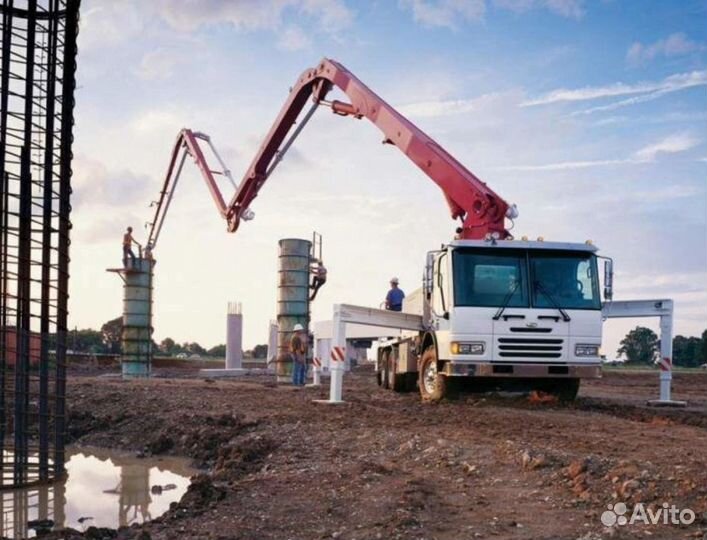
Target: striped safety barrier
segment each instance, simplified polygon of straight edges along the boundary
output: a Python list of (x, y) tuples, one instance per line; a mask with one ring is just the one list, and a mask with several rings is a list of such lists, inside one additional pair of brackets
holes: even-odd
[(661, 371), (671, 371), (672, 369), (672, 361), (670, 357), (664, 357), (659, 360), (659, 366)]
[(335, 346), (331, 348), (331, 360), (334, 362), (344, 362), (345, 360), (345, 356), (344, 347)]
[(321, 362), (319, 358), (315, 357), (313, 359), (313, 365), (318, 368), (321, 367)]

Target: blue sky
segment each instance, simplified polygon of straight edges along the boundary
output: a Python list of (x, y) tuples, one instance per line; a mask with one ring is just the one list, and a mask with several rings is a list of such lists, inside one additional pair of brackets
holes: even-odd
[[(86, 1), (82, 4), (76, 120), (72, 319), (78, 327), (96, 326), (120, 313), (120, 284), (102, 269), (119, 263), (119, 235), (128, 223), (139, 229), (151, 216), (147, 205), (158, 193), (173, 140), (184, 126), (210, 133), (238, 180), (299, 74), (325, 56), (339, 60), (376, 92), (399, 109), (521, 211), (513, 232), (572, 242), (590, 238), (617, 263), (617, 298), (673, 297), (677, 305), (676, 332), (695, 334), (707, 327), (707, 1), (455, 0), (410, 0), (371, 2), (336, 0), (154, 0)], [(223, 341), (226, 301), (243, 302), (246, 347), (264, 341), (267, 321), (274, 316), (276, 247), (278, 238), (323, 233), (330, 280), (314, 307), (314, 319), (329, 319), (333, 302), (377, 305), (383, 298), (389, 276), (398, 274), (405, 289), (417, 288), (425, 252), (452, 237), (454, 227), (439, 189), (392, 147), (381, 145), (376, 127), (320, 111), (252, 206), (257, 218), (228, 236), (196, 171), (187, 171), (157, 250), (155, 334), (212, 345)], [(610, 322), (606, 344), (610, 355), (623, 332), (640, 321)]]

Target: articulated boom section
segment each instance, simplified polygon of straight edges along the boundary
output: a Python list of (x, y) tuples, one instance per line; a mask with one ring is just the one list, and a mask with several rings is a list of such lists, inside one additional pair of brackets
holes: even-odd
[[(457, 231), (459, 239), (484, 239), (489, 234), (501, 239), (510, 237), (504, 222), (506, 217), (515, 218), (515, 210), (427, 135), (374, 93), (341, 65), (331, 60), (323, 59), (317, 67), (306, 71), (301, 75), (238, 187), (207, 135), (183, 129), (177, 138), (151, 226), (148, 245), (152, 250), (157, 241), (187, 155), (191, 156), (199, 168), (220, 213), (227, 220), (229, 232), (236, 232), (241, 220), (249, 220), (253, 215), (249, 207), (267, 179), (277, 166), (320, 104), (329, 106), (335, 114), (357, 118), (367, 118), (384, 133), (384, 143), (396, 146), (441, 188), (449, 206), (452, 218), (461, 220), (461, 226)], [(236, 189), (233, 198), (226, 205), (214, 175), (224, 175)], [(211, 170), (198, 141), (206, 142), (219, 163), (222, 170)], [(348, 96), (350, 103), (324, 100), (335, 86)], [(298, 123), (300, 113), (310, 98), (313, 104)]]
[[(214, 175), (221, 175), (228, 179), (232, 186), (236, 188), (230, 172), (213, 145), (209, 136), (202, 133), (194, 132), (189, 129), (184, 129), (180, 131), (174, 145), (164, 182), (159, 198), (156, 202), (156, 208), (149, 235), (147, 245), (150, 249), (154, 249), (160, 233), (187, 156), (191, 157), (199, 169), (206, 184), (222, 217), (228, 219), (229, 212)], [(212, 169), (200, 145), (199, 141), (205, 142), (218, 162), (221, 169)], [(243, 219), (248, 219), (253, 214), (245, 213)]]
[[(228, 207), (227, 216), (229, 230), (234, 232), (262, 186), (309, 119), (318, 105), (328, 105), (337, 115), (366, 118), (375, 124), (384, 134), (384, 143), (395, 145), (442, 189), (450, 209), (452, 218), (463, 220), (459, 237), (465, 239), (483, 239), (489, 232), (502, 239), (510, 236), (503, 221), (509, 212), (509, 205), (427, 135), (378, 96), (339, 63), (324, 58), (317, 67), (305, 71), (298, 80), (251, 164)], [(350, 99), (350, 103), (324, 100), (333, 87), (339, 88)], [(287, 140), (287, 136), (310, 97), (314, 103)]]

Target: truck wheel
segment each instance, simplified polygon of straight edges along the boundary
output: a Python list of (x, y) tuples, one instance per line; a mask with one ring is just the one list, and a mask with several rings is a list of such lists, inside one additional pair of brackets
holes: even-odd
[(438, 372), (437, 367), (437, 358), (435, 348), (431, 346), (424, 350), (420, 363), (419, 378), (419, 388), (421, 397), (423, 401), (439, 401), (444, 398), (447, 390), (447, 378)]
[(387, 389), (389, 388), (389, 355), (390, 355), (389, 351), (384, 351), (381, 356), (381, 364), (379, 367), (380, 372), (381, 384), (382, 388)]
[(407, 373), (403, 373), (401, 374), (397, 373), (397, 368), (393, 353), (389, 357), (388, 373), (389, 379), (389, 387), (394, 391), (400, 393), (408, 391)]
[(559, 401), (565, 403), (575, 401), (580, 385), (580, 378), (569, 378), (567, 379), (546, 379), (544, 383), (539, 386), (539, 389), (547, 392), (557, 397)]
[(555, 393), (561, 402), (571, 402), (575, 400), (577, 396), (580, 385), (580, 378), (569, 378), (571, 379), (558, 380), (556, 384), (554, 393)]

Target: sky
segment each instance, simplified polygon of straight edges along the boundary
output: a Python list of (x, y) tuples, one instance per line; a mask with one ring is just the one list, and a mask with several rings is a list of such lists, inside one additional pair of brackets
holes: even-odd
[[(70, 299), (71, 327), (96, 328), (121, 313), (122, 283), (105, 269), (121, 265), (121, 236), (129, 224), (143, 242), (176, 135), (183, 126), (209, 134), (239, 181), (299, 75), (324, 57), (335, 59), (437, 141), (507, 201), (519, 205), (512, 234), (562, 241), (592, 241), (615, 262), (615, 299), (673, 298), (676, 306), (675, 334), (698, 335), (707, 327), (707, 1), (533, 0), (152, 0), (85, 0), (82, 4), (76, 93)], [(245, 348), (266, 342), (268, 321), (275, 317), (278, 239), (321, 233), (329, 279), (313, 306), (313, 320), (330, 319), (334, 302), (379, 306), (394, 274), (407, 292), (419, 287), (426, 252), (452, 239), (455, 227), (440, 189), (394, 147), (381, 144), (381, 133), (368, 121), (339, 117), (321, 107), (251, 206), (257, 217), (230, 235), (194, 165), (187, 164), (156, 250), (154, 321), (155, 340), (196, 341), (207, 347), (225, 342), (225, 314), (229, 300), (243, 303)], [(627, 330), (639, 324), (657, 329), (657, 320), (608, 321), (603, 350), (611, 357)]]

